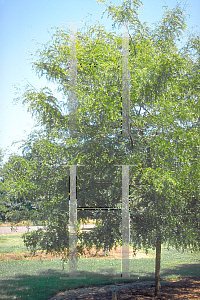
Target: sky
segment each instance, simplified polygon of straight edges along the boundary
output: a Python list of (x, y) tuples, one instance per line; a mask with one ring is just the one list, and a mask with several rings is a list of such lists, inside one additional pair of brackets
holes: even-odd
[[(112, 20), (107, 18), (106, 12), (101, 20), (105, 5), (101, 3), (99, 4), (94, 0), (0, 0), (0, 93), (0, 148), (6, 151), (4, 162), (8, 159), (9, 155), (13, 153), (21, 154), (21, 150), (17, 150), (21, 143), (11, 144), (15, 141), (20, 141), (26, 138), (33, 129), (35, 124), (34, 119), (20, 101), (16, 105), (13, 100), (16, 98), (16, 88), (20, 89), (24, 92), (24, 87), (28, 82), (37, 89), (47, 86), (51, 88), (57, 98), (63, 101), (62, 94), (56, 92), (56, 86), (52, 83), (47, 82), (45, 78), (39, 78), (31, 66), (31, 60), (32, 56), (38, 48), (38, 43), (44, 44), (50, 40), (53, 32), (52, 27), (64, 27), (69, 28), (71, 21), (77, 21), (77, 29), (81, 29), (83, 22), (93, 25), (97, 19), (107, 30), (111, 30)], [(139, 9), (139, 17), (142, 22), (146, 21), (148, 25), (160, 20), (164, 11), (163, 6), (168, 6), (170, 9), (176, 6), (176, 0), (143, 0), (143, 9)], [(200, 8), (200, 0), (188, 0), (186, 11), (188, 28), (197, 33), (200, 33), (200, 20), (199, 16)], [(112, 0), (113, 5), (121, 5), (122, 0)], [(105, 1), (109, 4), (110, 1)]]

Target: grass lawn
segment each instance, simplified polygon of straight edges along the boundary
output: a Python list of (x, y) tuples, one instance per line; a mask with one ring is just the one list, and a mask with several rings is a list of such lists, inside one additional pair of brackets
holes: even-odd
[[(87, 278), (75, 280), (71, 279), (66, 279), (68, 272), (68, 263), (65, 264), (65, 270), (62, 270), (62, 263), (60, 259), (30, 261), (26, 260), (10, 261), (0, 261), (0, 299), (5, 299), (10, 300), (14, 299), (31, 300), (47, 300), (59, 292), (77, 287), (81, 287), (111, 283), (122, 282), (122, 279), (112, 279), (113, 275), (121, 273), (121, 259), (89, 259), (83, 258), (78, 261), (78, 273)], [(161, 272), (162, 279), (173, 279), (185, 277), (196, 277), (200, 276), (200, 253), (194, 254), (187, 251), (183, 254), (173, 249), (168, 250), (162, 245)], [(140, 259), (130, 259), (130, 271), (133, 276), (130, 280), (124, 280), (124, 282), (149, 280), (154, 280), (154, 276), (155, 258), (142, 258)], [(0, 253), (18, 253), (28, 251), (24, 246), (20, 235), (0, 235)], [(155, 254), (155, 251), (150, 251), (151, 254)]]
[(27, 250), (26, 246), (25, 246), (21, 237), (21, 234), (9, 234), (5, 235), (0, 235), (0, 255), (4, 253), (13, 253), (22, 252), (26, 252)]

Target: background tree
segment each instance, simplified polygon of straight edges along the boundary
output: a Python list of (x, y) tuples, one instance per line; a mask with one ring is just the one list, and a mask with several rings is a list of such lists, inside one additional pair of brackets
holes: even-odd
[(2, 203), (3, 203), (5, 196), (4, 188), (3, 187), (4, 179), (2, 175), (3, 159), (4, 154), (3, 153), (3, 149), (0, 148), (0, 220), (4, 221), (5, 220), (6, 208)]

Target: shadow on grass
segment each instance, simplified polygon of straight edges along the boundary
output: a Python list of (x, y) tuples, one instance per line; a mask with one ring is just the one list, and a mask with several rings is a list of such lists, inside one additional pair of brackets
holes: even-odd
[[(154, 273), (148, 273), (144, 276), (140, 276), (140, 280), (138, 280), (138, 275), (130, 278), (132, 279), (113, 279), (112, 268), (107, 270), (108, 274), (104, 274), (92, 272), (84, 271), (77, 271), (80, 276), (86, 277), (86, 279), (66, 279), (68, 274), (67, 270), (59, 270), (49, 269), (41, 271), (36, 275), (22, 275), (18, 274), (8, 279), (1, 280), (0, 287), (0, 300), (10, 300), (14, 299), (27, 300), (47, 300), (54, 296), (58, 293), (67, 290), (84, 287), (112, 284), (126, 282), (145, 281), (154, 280)], [(163, 269), (161, 273), (162, 279), (171, 278), (174, 276), (177, 278), (194, 277), (200, 277), (200, 264), (183, 264), (183, 265), (175, 267), (172, 269)]]
[(200, 277), (200, 261), (199, 259), (199, 263), (191, 264), (184, 264), (172, 267), (173, 268), (167, 269), (162, 269), (161, 275), (162, 277), (162, 279), (170, 279), (187, 278)]
[[(139, 281), (137, 276), (134, 276), (129, 279), (113, 279), (112, 275), (108, 275), (98, 274), (93, 272), (83, 271), (79, 271), (78, 274), (79, 275), (86, 277), (86, 279), (67, 279), (68, 272), (49, 269), (45, 271), (41, 271), (38, 275), (22, 275), (18, 274), (9, 279), (1, 281), (0, 286), (0, 300), (6, 299), (13, 300), (11, 299), (30, 300), (45, 300), (49, 299), (54, 296), (58, 293), (64, 291), (72, 289), (93, 286), (112, 284), (126, 282), (126, 283), (131, 282)], [(152, 280), (152, 277), (144, 276), (140, 277), (140, 281), (148, 280)]]

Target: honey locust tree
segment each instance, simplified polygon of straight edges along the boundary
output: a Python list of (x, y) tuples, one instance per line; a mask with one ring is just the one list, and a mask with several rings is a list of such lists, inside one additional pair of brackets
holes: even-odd
[[(21, 98), (23, 103), (28, 104), (30, 111), (37, 117), (47, 136), (63, 142), (62, 146), (65, 151), (63, 158), (66, 164), (82, 164), (86, 165), (77, 169), (78, 183), (77, 192), (78, 206), (85, 207), (114, 206), (121, 201), (121, 172), (114, 164), (135, 165), (130, 169), (131, 195), (131, 243), (135, 249), (156, 247), (156, 295), (160, 295), (160, 270), (161, 244), (166, 243), (180, 249), (190, 247), (196, 250), (199, 246), (199, 203), (198, 192), (199, 170), (198, 156), (199, 132), (199, 36), (190, 36), (185, 46), (179, 50), (177, 43), (186, 29), (184, 11), (177, 5), (173, 10), (166, 10), (161, 21), (152, 29), (139, 21), (137, 11), (142, 2), (139, 1), (124, 1), (121, 7), (110, 5), (106, 9), (117, 25), (121, 26), (123, 21), (129, 21), (130, 103), (130, 128), (128, 136), (121, 136), (121, 100), (122, 78), (121, 73), (122, 37), (113, 32), (108, 32), (98, 23), (77, 33), (77, 137), (68, 136), (70, 119), (69, 114), (63, 112), (61, 105), (48, 88), (38, 91), (29, 86)], [(50, 42), (38, 49), (38, 60), (32, 64), (40, 76), (44, 76), (58, 85), (58, 89), (63, 92), (67, 104), (70, 87), (69, 76), (69, 65), (70, 51), (68, 31), (57, 28)], [(90, 233), (78, 233), (79, 242), (89, 247), (95, 244), (97, 249), (109, 242), (110, 249), (120, 241), (120, 232), (121, 216), (115, 212), (100, 212), (99, 217), (103, 221)], [(196, 210), (188, 209), (193, 202)], [(38, 243), (42, 239), (35, 233), (38, 237)]]

